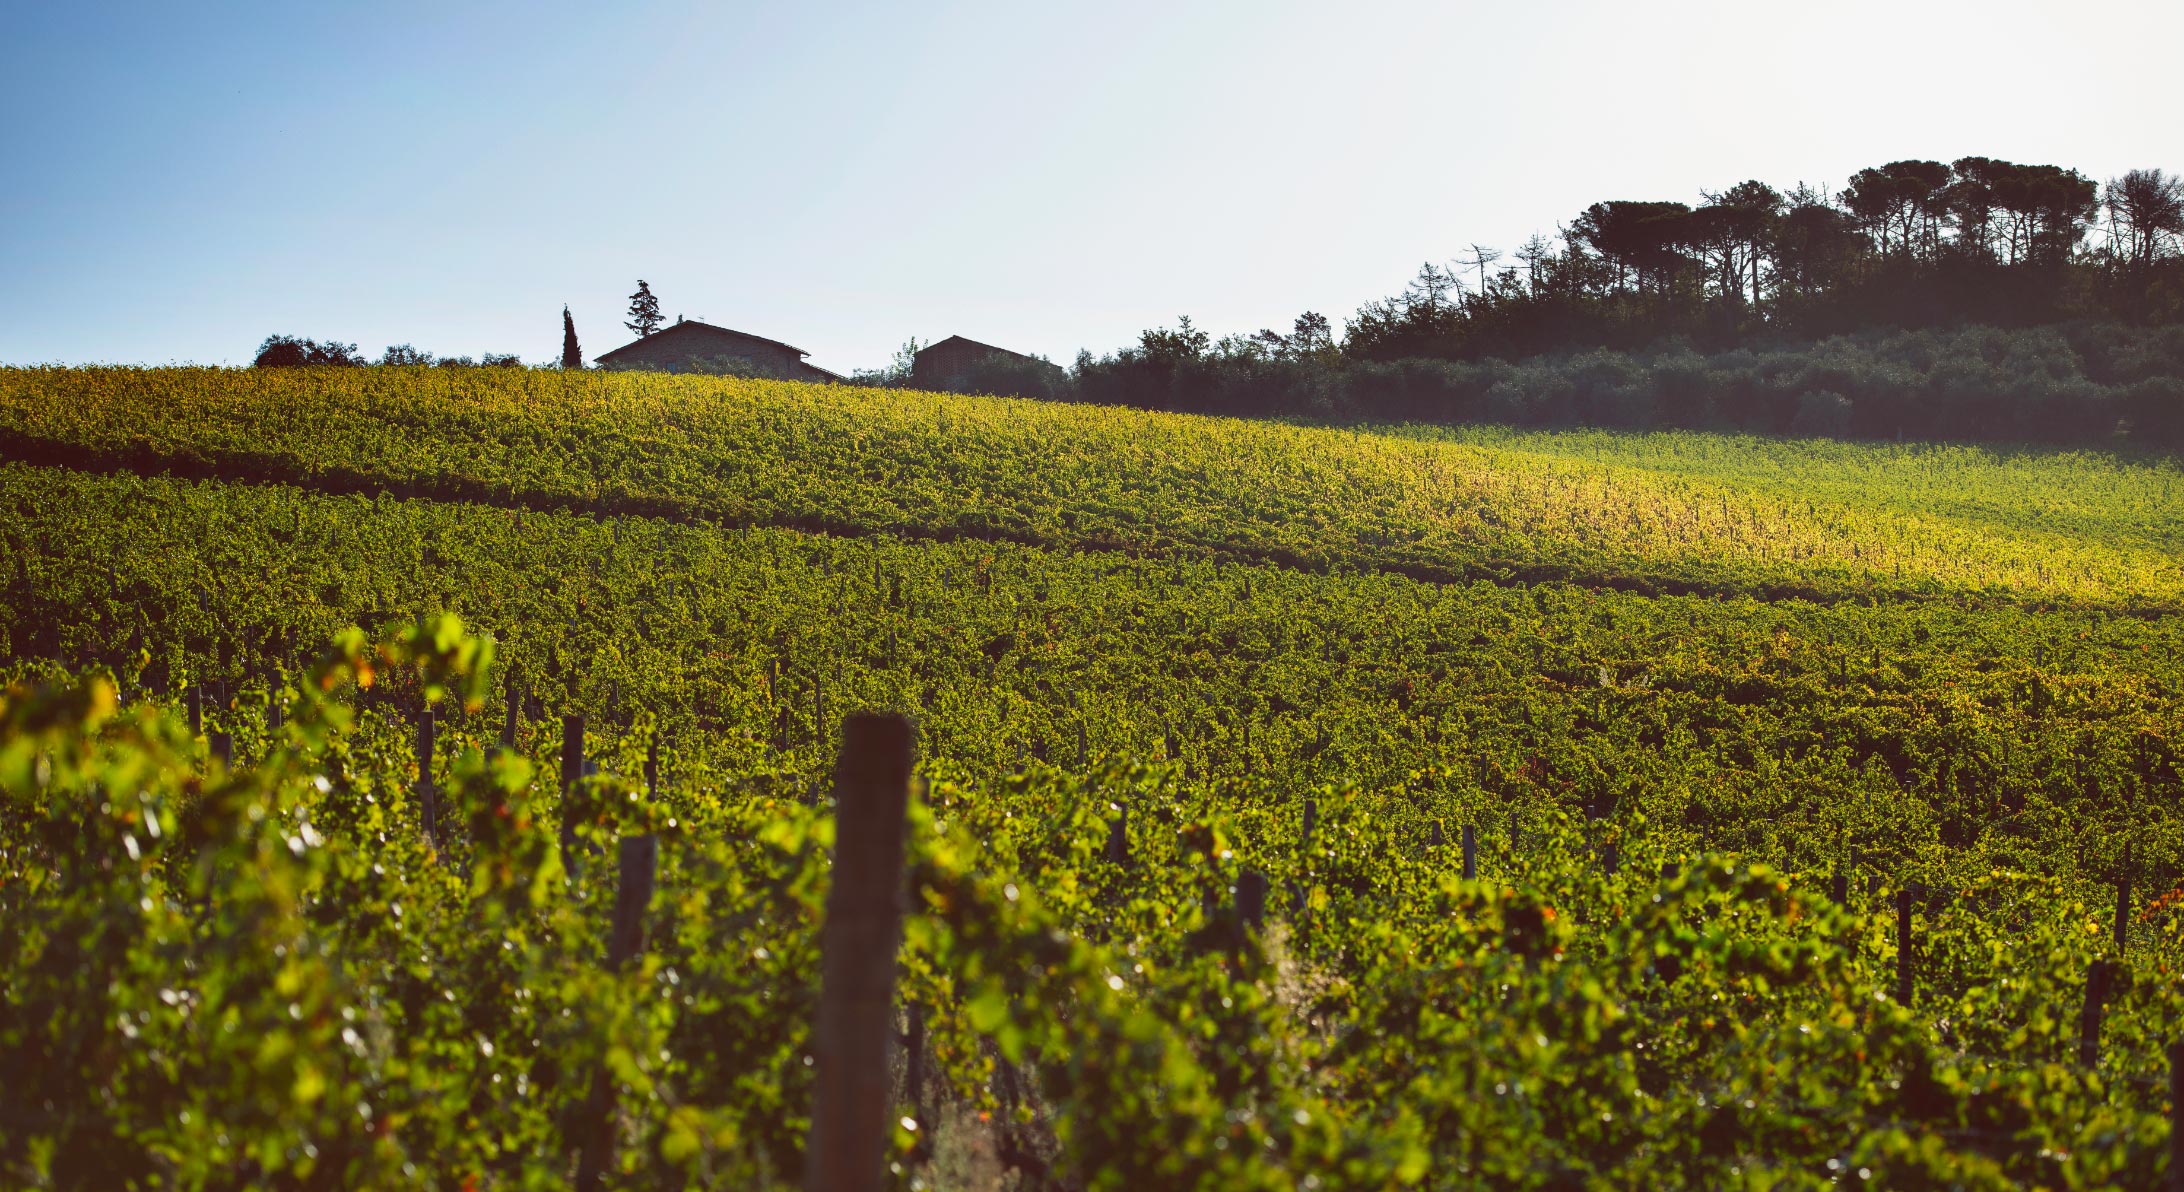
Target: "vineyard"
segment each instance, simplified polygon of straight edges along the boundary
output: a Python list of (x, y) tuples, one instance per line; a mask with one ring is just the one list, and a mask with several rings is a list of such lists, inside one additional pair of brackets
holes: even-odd
[(884, 1162), (897, 1188), (2162, 1187), (2173, 1177), (2171, 1044), (2184, 1037), (2184, 827), (2177, 741), (2184, 702), (2184, 477), (2169, 458), (1597, 433), (1333, 429), (770, 382), (513, 371), (0, 369), (0, 586), (0, 1183), (9, 1186), (794, 1186), (805, 1182), (845, 716), (895, 709), (916, 725)]

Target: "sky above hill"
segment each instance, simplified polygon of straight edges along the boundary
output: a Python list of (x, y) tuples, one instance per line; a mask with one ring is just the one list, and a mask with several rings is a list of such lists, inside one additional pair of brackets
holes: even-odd
[(2184, 167), (2175, 72), (2184, 4), (2143, 0), (2085, 10), (2044, 2), (1286, 3), (849, 4), (115, 4), (91, 1), (11, 10), (0, 58), (0, 362), (244, 363), (269, 332), (459, 354), (559, 358), (561, 305), (572, 308), (587, 356), (624, 344), (627, 295), (646, 278), (665, 310), (791, 342), (836, 371), (881, 365), (907, 338), (969, 337), (1066, 361), (1082, 347), (1107, 352), (1185, 313), (1216, 334), (1287, 326), (1307, 308), (1340, 322), (1365, 301), (1399, 291), (1422, 263), (1515, 246), (1601, 199), (1685, 199), (1747, 179), (1839, 187), (1854, 169), (1907, 157), (1985, 156), (2074, 167), (2100, 180), (2138, 166)]

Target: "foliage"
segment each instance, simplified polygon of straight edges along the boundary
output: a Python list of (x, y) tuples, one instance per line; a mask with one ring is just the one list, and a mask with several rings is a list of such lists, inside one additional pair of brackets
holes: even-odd
[(1097, 403), (1230, 415), (1711, 429), (1858, 437), (2097, 443), (2119, 436), (2171, 449), (2183, 443), (2184, 410), (2162, 382), (2184, 376), (2184, 183), (2160, 170), (2133, 170), (2101, 187), (2074, 170), (1967, 156), (1952, 163), (1907, 160), (1858, 171), (1839, 194), (1801, 184), (1785, 193), (1754, 179), (1703, 196), (1704, 202), (1615, 200), (1593, 204), (1559, 229), (1559, 240), (1535, 235), (1515, 253), (1516, 265), (1489, 272), (1502, 253), (1480, 245), (1446, 267), (1428, 260), (1401, 294), (1362, 305), (1335, 346), (1319, 314), (1300, 316), (1297, 332), (1214, 338), (1190, 325), (1144, 331), (1138, 344), (1098, 357), (1081, 354), (1070, 394)]
[[(1971, 156), (1949, 163), (1910, 160), (1859, 170), (1839, 194), (1801, 183), (1785, 193), (1754, 179), (1701, 195), (1703, 201), (1610, 201), (1593, 204), (1560, 229), (1560, 243), (1535, 235), (1516, 255), (1522, 267), (1486, 272), (1499, 253), (1473, 244), (1471, 259), (1445, 270), (1429, 262), (1402, 295), (1365, 304), (1348, 323), (1344, 354), (1363, 360), (1512, 358), (1606, 347), (1628, 349), (1686, 336), (1717, 350), (1757, 346), (1766, 339), (1980, 324), (2017, 328), (2074, 319), (2173, 325), (2184, 310), (2184, 229), (2175, 180), (2158, 170), (2134, 170), (2102, 187), (2074, 170)], [(1465, 289), (1462, 268), (1478, 269), (1477, 287)]]
[[(2074, 1055), (2074, 981), (2106, 937), (2063, 883), (1995, 869), (1933, 907), (1920, 938), (1921, 1001), (1893, 1002), (1888, 919), (1829, 904), (1812, 879), (1712, 854), (1661, 854), (1635, 814), (1613, 824), (1537, 810), (1464, 881), (1425, 830), (1484, 810), (1459, 790), (1418, 801), (1319, 789), (1310, 821), (1279, 786), (1192, 783), (1172, 768), (1104, 764), (1076, 777), (1040, 765), (998, 784), (968, 783), (937, 762), (914, 818), (903, 993), (926, 1011), (936, 1089), (904, 1090), (913, 1112), (934, 1092), (988, 1115), (1018, 1166), (1074, 1186), (1127, 1188), (1619, 1183), (1814, 1187), (1852, 1173), (1884, 1183), (2152, 1185), (2165, 1150), (2160, 1051), (2180, 1002), (2174, 922), (2141, 932), (2095, 1066)], [(624, 1180), (662, 1186), (792, 1184), (796, 1176), (828, 821), (801, 805), (678, 780), (647, 794), (629, 778), (650, 728), (596, 742), (611, 767), (582, 790), (579, 855), (626, 831), (661, 839), (662, 874), (644, 963), (620, 975), (600, 971), (607, 869), (562, 870), (532, 763), (458, 731), (434, 779), (469, 825), (433, 850), (419, 838), (399, 725), (341, 699), (403, 675), (480, 710), (491, 649), (444, 620), (406, 627), (372, 651), (352, 632), (279, 699), (283, 726), (254, 762), (227, 772), (157, 707), (121, 711), (105, 675), (11, 687), (0, 715), (8, 912), (0, 942), (9, 1131), (0, 1160), (24, 1184), (560, 1184), (593, 1069), (622, 1086), (618, 1164)], [(1297, 896), (1272, 929), (1252, 931), (1224, 907), (1245, 868)], [(898, 1133), (896, 1168), (911, 1187), (938, 1118)], [(1126, 857), (1101, 851), (1110, 807), (1127, 807)], [(1597, 859), (1608, 828), (1625, 831), (1615, 872)]]
[(2170, 449), (2184, 444), (2184, 404), (2173, 379), (2184, 375), (2184, 326), (2141, 329), (2094, 323), (2016, 330), (1989, 327), (1861, 332), (1802, 344), (1754, 344), (1699, 351), (1680, 338), (1633, 351), (1598, 349), (1505, 360), (1370, 359), (1269, 350), (1263, 340), (1224, 340), (1217, 348), (1163, 363), (1141, 348), (1079, 362), (1073, 395), (1088, 402), (1225, 415), (1643, 429), (1656, 427), (1859, 438), (2108, 444), (2122, 442)]
[(910, 386), (917, 353), (930, 344), (922, 344), (912, 337), (893, 353), (887, 365), (878, 369), (853, 371), (850, 382), (861, 387), (880, 388), (904, 388)]
[(379, 363), (384, 366), (428, 366), (437, 363), (437, 356), (406, 343), (397, 345), (390, 345), (384, 351)]
[(274, 334), (260, 344), (254, 359), (254, 366), (261, 368), (319, 366), (357, 366), (365, 363), (354, 344), (345, 344), (332, 340), (321, 342), (282, 334)]
[[(897, 1185), (949, 1186), (966, 1151), (1044, 1187), (2156, 1187), (2166, 1174), (2166, 1048), (2184, 1006), (2174, 465), (2102, 454), (1409, 426), (1368, 434), (958, 397), (707, 379), (410, 371), (49, 370), (0, 373), (0, 425), (38, 457), (0, 475), (0, 1182), (13, 1186), (565, 1186), (598, 1072), (618, 1089), (614, 1181), (631, 1187), (795, 1186), (801, 1172), (836, 722), (861, 707), (910, 712), (921, 732), (900, 981), (923, 1081), (899, 1067)], [(660, 847), (642, 962), (605, 970), (615, 837), (648, 832)], [(2081, 1055), (2081, 1013), (2093, 960), (2120, 961), (2096, 1048)], [(1914, 999), (1896, 1000), (1895, 890), (1914, 891)], [(558, 785), (563, 715), (583, 715), (593, 775)], [(1235, 900), (1263, 877), (1268, 919), (1248, 926)], [(2135, 892), (2119, 948), (2112, 916), (2119, 879)], [(420, 770), (416, 734), (429, 708), (438, 746)]]
[[(1201, 556), (1314, 568), (1365, 567), (1439, 580), (1572, 581), (1644, 591), (1866, 600), (1911, 595), (2168, 607), (2184, 592), (2176, 465), (2165, 457), (1722, 439), (1716, 436), (1359, 432), (836, 386), (539, 370), (418, 374), (358, 370), (24, 369), (0, 371), (0, 452), (16, 460), (299, 485), (319, 491), (421, 496), (535, 510), (573, 510), (854, 534), (877, 533)], [(1780, 473), (1755, 480), (1752, 460)], [(1857, 392), (1832, 369), (1827, 384)]]
[(656, 296), (650, 291), (648, 283), (640, 278), (636, 291), (630, 297), (626, 328), (641, 339), (654, 334), (664, 322)]

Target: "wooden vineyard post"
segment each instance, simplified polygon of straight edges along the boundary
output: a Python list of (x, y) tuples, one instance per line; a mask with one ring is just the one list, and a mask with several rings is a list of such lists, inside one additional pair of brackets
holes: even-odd
[(1897, 985), (1896, 996), (1899, 1003), (1908, 1008), (1913, 1004), (1912, 921), (1913, 905), (1913, 891), (1908, 887), (1897, 892)]
[(1612, 841), (1603, 847), (1601, 854), (1601, 862), (1603, 873), (1607, 876), (1613, 877), (1618, 873), (1620, 860), (1618, 846)]
[(1129, 852), (1127, 830), (1128, 806), (1118, 804), (1117, 815), (1108, 821), (1109, 833), (1105, 851), (1107, 860), (1118, 867), (1127, 866), (1129, 862)]
[[(617, 888), (606, 965), (609, 972), (620, 972), (643, 951), (645, 915), (653, 893), (657, 863), (657, 839), (645, 834), (622, 837), (619, 842)], [(612, 1162), (616, 1096), (611, 1074), (603, 1061), (594, 1078), (582, 1128), (576, 1187), (586, 1192), (600, 1187), (604, 1171)]]
[(905, 816), (913, 758), (912, 728), (906, 718), (890, 714), (856, 714), (845, 719), (835, 785), (836, 845), (821, 941), (821, 994), (814, 1036), (816, 1088), (805, 1155), (804, 1185), (808, 1192), (876, 1192), (883, 1185), (889, 1102), (893, 1091), (889, 1049), (893, 1039), (895, 982), (901, 913)]
[(585, 719), (578, 715), (565, 715), (563, 719), (563, 738), (561, 758), (561, 793), (559, 848), (564, 872), (573, 878), (577, 872), (578, 861), (575, 856), (574, 801), (578, 786), (583, 776)]
[(515, 671), (512, 666), (508, 672), (506, 688), (506, 714), (500, 740), (500, 749), (511, 754), (516, 750), (520, 715), (520, 702)]
[(417, 792), (423, 828), (428, 841), (437, 849), (439, 841), (437, 791), (432, 779), (432, 769), (436, 732), (433, 711), (428, 707), (421, 711), (417, 722), (416, 757), (418, 768)]
[(2130, 841), (2125, 841), (2123, 863), (2117, 879), (2117, 898), (2114, 922), (2114, 943), (2119, 956), (2123, 955), (2127, 948), (2128, 931), (2131, 905), (2131, 891), (2130, 872), (2131, 852)]
[(201, 685), (193, 682), (187, 690), (186, 704), (189, 729), (193, 738), (203, 733), (203, 718)]
[(609, 970), (618, 971), (637, 956), (644, 948), (644, 917), (653, 892), (657, 862), (657, 839), (649, 833), (622, 837), (619, 842), (617, 895), (608, 958)]
[(1256, 934), (1263, 927), (1268, 882), (1266, 877), (1257, 870), (1246, 870), (1239, 875), (1234, 897), (1234, 906), (1239, 929), (1239, 944), (1245, 935)]
[(768, 660), (768, 672), (766, 692), (769, 705), (775, 708), (774, 718), (775, 722), (774, 732), (770, 743), (775, 753), (785, 752), (786, 732), (786, 703), (780, 696), (780, 659), (775, 657)]
[(933, 1124), (925, 1106), (925, 1066), (926, 1026), (923, 1006), (915, 1001), (905, 1001), (906, 1090), (913, 1120), (917, 1122), (920, 1134), (919, 1145), (921, 1151), (930, 1145)]
[(660, 729), (655, 725), (648, 741), (647, 754), (643, 770), (648, 798), (654, 800), (658, 798), (658, 784), (660, 753)]
[(208, 742), (211, 756), (219, 761), (223, 771), (233, 770), (233, 742), (232, 735), (225, 731), (215, 730), (208, 735)]
[(1462, 830), (1461, 844), (1462, 848), (1462, 874), (1464, 881), (1476, 880), (1476, 831), (1474, 825), (1466, 824)]
[(2095, 959), (2088, 967), (2080, 1025), (2079, 1058), (2081, 1065), (2090, 1068), (2097, 1066), (2103, 1016), (2115, 969), (2112, 963), (2105, 959)]
[(1316, 802), (1308, 797), (1304, 802), (1303, 809), (1300, 850), (1305, 858), (1304, 870), (1305, 878), (1294, 885), (1291, 892), (1291, 919), (1294, 927), (1301, 932), (1308, 899), (1311, 845), (1316, 823)]
[(1848, 901), (1848, 886), (1849, 876), (1839, 867), (1831, 879), (1831, 900), (1838, 906), (1846, 906)]

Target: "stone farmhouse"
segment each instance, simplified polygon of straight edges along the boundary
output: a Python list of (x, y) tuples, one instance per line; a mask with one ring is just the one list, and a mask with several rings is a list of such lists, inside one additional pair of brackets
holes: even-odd
[(609, 369), (742, 375), (817, 382), (842, 382), (844, 377), (806, 362), (806, 351), (782, 342), (693, 320), (681, 320), (652, 334), (596, 357), (594, 364)]

